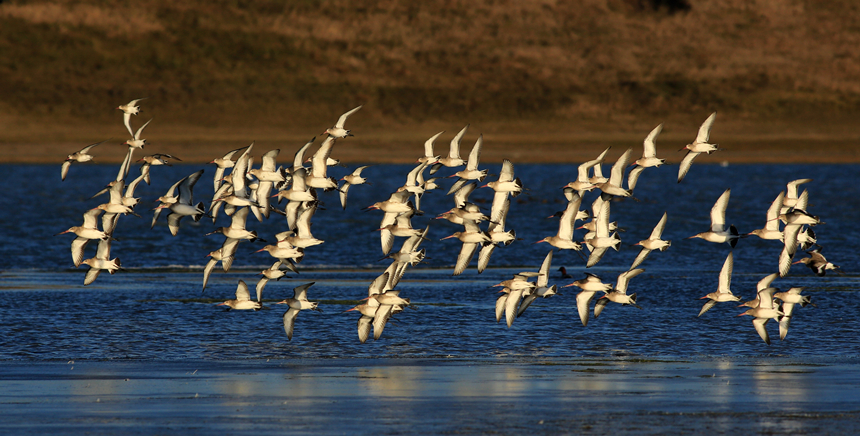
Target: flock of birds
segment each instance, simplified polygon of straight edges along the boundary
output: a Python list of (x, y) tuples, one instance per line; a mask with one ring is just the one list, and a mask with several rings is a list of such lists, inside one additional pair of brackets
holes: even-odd
[[(193, 188), (205, 172), (201, 169), (176, 182), (157, 202), (151, 228), (165, 211), (169, 230), (176, 237), (182, 217), (216, 219), (222, 210), (231, 223), (208, 234), (221, 234), (225, 241), (211, 253), (203, 272), (203, 291), (219, 261), (224, 272), (231, 270), (240, 241), (265, 241), (246, 227), (249, 213), (262, 223), (273, 212), (285, 216), (287, 228), (261, 249), (275, 259), (256, 284), (256, 298), (252, 298), (247, 282), (239, 279), (234, 298), (219, 304), (235, 310), (260, 310), (263, 305), (262, 294), (267, 283), (297, 271), (306, 249), (325, 243), (311, 233), (311, 220), (320, 206), (318, 190), (338, 190), (341, 204), (345, 210), (350, 186), (365, 184), (362, 165), (339, 181), (328, 175), (327, 168), (341, 163), (331, 157), (336, 141), (353, 135), (345, 126), (349, 117), (361, 109), (361, 105), (343, 114), (333, 126), (322, 133), (322, 142), (310, 159), (304, 157), (317, 138), (311, 139), (295, 153), (291, 167), (277, 166), (278, 149), (263, 152), (259, 169), (254, 167), (254, 144), (231, 151), (209, 163), (216, 166), (213, 184), (215, 193), (209, 206), (193, 202)], [(462, 244), (452, 273), (457, 276), (467, 269), (478, 252), (477, 270), (480, 274), (489, 264), (493, 251), (518, 240), (515, 231), (504, 229), (511, 200), (525, 189), (509, 160), (504, 160), (498, 179), (481, 185), (494, 191), (489, 216), (468, 197), (488, 175), (488, 169), (479, 169), (483, 136), (479, 136), (465, 161), (460, 155), (460, 145), (469, 125), (451, 139), (447, 157), (434, 154), (434, 144), (444, 131), (430, 137), (405, 182), (385, 199), (365, 208), (384, 213), (378, 228), (382, 253), (392, 262), (369, 286), (367, 299), (348, 311), (360, 312), (357, 327), (359, 340), (379, 339), (390, 317), (412, 306), (409, 299), (401, 297), (397, 286), (408, 268), (423, 262), (427, 251), (419, 246), (428, 238), (429, 227), (413, 228), (412, 217), (425, 214), (420, 207), (422, 195), (440, 187), (436, 173), (443, 168), (457, 171), (447, 177), (457, 178), (448, 191), (454, 207), (435, 217), (463, 226), (463, 230), (441, 239), (457, 239)], [(764, 228), (741, 235), (725, 218), (731, 190), (726, 190), (711, 208), (709, 230), (690, 237), (735, 246), (741, 238), (751, 236), (782, 241), (776, 271), (758, 282), (755, 299), (742, 303), (763, 341), (771, 343), (765, 326), (770, 319), (778, 321), (780, 340), (786, 337), (795, 306), (812, 304), (809, 297), (801, 295), (802, 287), (793, 287), (783, 293), (770, 285), (778, 277), (785, 277), (793, 264), (804, 263), (820, 276), (837, 267), (824, 258), (812, 227), (823, 223), (808, 212), (809, 191), (798, 194), (799, 186), (812, 180), (801, 179), (788, 182), (767, 210)], [(618, 223), (610, 219), (612, 201), (633, 196), (633, 191), (644, 169), (660, 167), (666, 160), (657, 157), (656, 141), (663, 124), (653, 129), (644, 140), (642, 157), (630, 163), (633, 147), (626, 150), (613, 164), (608, 178), (603, 176), (602, 165), (610, 148), (578, 167), (576, 179), (563, 187), (566, 207), (552, 216), (559, 219), (558, 232), (540, 240), (559, 250), (588, 251), (584, 266), (594, 267), (612, 247), (617, 252), (621, 241)], [(164, 153), (141, 157), (140, 174), (126, 183), (135, 151), (148, 144), (141, 134), (151, 119), (133, 131), (130, 116), (139, 114), (141, 98), (118, 107), (131, 138), (125, 142), (128, 151), (115, 179), (94, 197), (108, 192), (109, 201), (85, 212), (83, 223), (58, 234), (75, 233), (70, 249), (74, 266), (89, 265), (83, 285), (94, 282), (102, 270), (113, 274), (122, 268), (118, 258), (111, 258), (112, 235), (121, 215), (136, 215), (134, 208), (140, 201), (133, 193), (140, 182), (150, 183), (151, 166), (168, 165), (179, 158)], [(597, 274), (585, 273), (585, 277), (566, 285), (581, 288), (575, 299), (582, 324), (586, 326), (592, 309), (595, 320), (610, 302), (637, 307), (636, 293), (628, 294), (630, 280), (645, 271), (639, 267), (653, 251), (666, 251), (672, 242), (661, 239), (668, 218), (665, 212), (648, 238), (634, 244), (642, 247), (629, 269), (619, 274), (614, 284), (604, 282)], [(547, 298), (557, 294), (558, 285), (548, 285), (553, 254), (551, 249), (538, 271), (521, 272), (495, 286), (503, 287), (496, 302), (496, 322), (504, 316), (508, 327), (539, 297)], [(713, 113), (705, 120), (679, 166), (678, 183), (682, 182), (698, 155), (719, 151), (719, 145), (709, 143), (710, 131), (717, 114)], [(307, 292), (314, 282), (295, 287), (293, 297), (276, 303), (289, 305), (282, 322), (288, 339), (292, 338), (297, 314), (303, 310), (319, 311), (318, 303), (308, 300)], [(740, 302), (730, 288), (734, 254), (730, 252), (721, 270), (716, 291), (708, 294), (699, 317), (719, 302)], [(92, 161), (91, 150), (104, 142), (92, 144), (66, 157), (60, 176), (65, 179), (72, 163)], [(85, 259), (85, 249), (90, 240), (99, 241), (95, 257)], [(598, 191), (588, 210), (582, 210), (583, 198), (593, 191)], [(809, 257), (793, 261), (798, 248), (808, 251)], [(574, 239), (575, 228), (588, 232), (580, 239)], [(405, 240), (395, 252), (396, 237)], [(563, 277), (571, 278), (562, 266)], [(277, 206), (286, 199), (283, 210)]]

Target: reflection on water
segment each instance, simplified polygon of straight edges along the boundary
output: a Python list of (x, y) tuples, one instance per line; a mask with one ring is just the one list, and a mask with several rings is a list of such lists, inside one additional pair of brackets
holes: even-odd
[[(458, 228), (433, 216), (451, 207), (452, 200), (439, 190), (426, 194), (421, 203), (426, 215), (412, 219), (416, 228), (431, 224), (426, 263), (409, 270), (399, 288), (419, 309), (395, 316), (380, 340), (358, 345), (355, 315), (341, 313), (365, 295), (370, 281), (384, 269), (376, 229), (382, 214), (359, 209), (387, 197), (402, 181), (409, 166), (379, 165), (364, 170), (375, 184), (351, 188), (349, 209), (342, 211), (335, 192), (320, 194), (326, 207), (314, 216), (314, 235), (328, 242), (308, 249), (299, 274), (268, 284), (263, 297), (271, 301), (263, 312), (226, 312), (213, 304), (233, 297), (238, 279), (255, 284), (260, 270), (272, 262), (266, 253), (255, 253), (263, 244), (242, 243), (230, 273), (215, 269), (205, 294), (200, 293), (205, 254), (220, 246), (221, 238), (203, 235), (216, 227), (210, 220), (183, 220), (178, 237), (172, 237), (163, 222), (150, 229), (149, 207), (174, 182), (201, 167), (185, 165), (156, 169), (151, 186), (139, 186), (141, 218), (121, 217), (112, 251), (126, 269), (114, 275), (103, 274), (92, 286), (82, 286), (85, 267), (71, 268), (70, 237), (52, 235), (80, 223), (83, 212), (104, 200), (88, 198), (117, 172), (113, 166), (89, 165), (60, 184), (44, 176), (53, 166), (4, 166), (0, 179), (8, 189), (8, 207), (0, 211), (0, 252), (7, 261), (0, 277), (0, 359), (120, 359), (175, 360), (203, 358), (216, 360), (369, 357), (412, 358), (602, 358), (742, 356), (856, 356), (858, 348), (858, 254), (852, 245), (860, 238), (856, 224), (860, 186), (856, 165), (696, 165), (683, 184), (676, 183), (673, 167), (645, 170), (635, 192), (639, 201), (613, 202), (612, 217), (624, 229), (619, 252), (610, 251), (592, 271), (610, 282), (629, 266), (639, 249), (629, 245), (647, 237), (665, 210), (669, 217), (663, 237), (674, 242), (666, 252), (655, 252), (641, 265), (647, 271), (631, 281), (629, 292), (636, 292), (643, 310), (613, 304), (585, 328), (577, 319), (573, 287), (550, 299), (538, 299), (510, 329), (494, 320), (495, 284), (517, 272), (537, 269), (549, 247), (532, 242), (557, 231), (557, 220), (544, 218), (564, 207), (560, 187), (577, 172), (574, 165), (517, 165), (516, 172), (529, 190), (512, 201), (508, 224), (523, 240), (495, 251), (488, 270), (479, 276), (472, 268), (456, 278), (449, 275), (460, 245), (452, 240), (438, 241)], [(811, 211), (827, 222), (815, 229), (828, 257), (849, 273), (818, 278), (800, 264), (773, 285), (783, 288), (803, 285), (818, 307), (798, 308), (786, 341), (779, 341), (773, 323), (769, 348), (758, 338), (748, 317), (736, 318), (740, 310), (726, 302), (697, 318), (702, 296), (716, 288), (717, 276), (730, 247), (685, 238), (708, 228), (710, 207), (724, 189), (733, 189), (726, 217), (743, 233), (763, 226), (767, 207), (786, 182), (801, 177), (816, 179), (809, 184)], [(735, 264), (732, 289), (745, 300), (753, 297), (755, 282), (775, 270), (780, 243), (746, 237), (734, 251)], [(285, 309), (270, 303), (292, 295), (292, 287), (315, 280), (308, 298), (322, 302), (323, 313), (303, 313), (297, 318), (294, 340), (287, 342), (280, 320)], [(574, 252), (558, 252), (553, 258), (553, 271), (564, 265), (575, 279), (550, 278), (550, 284), (563, 285), (583, 276), (585, 262)], [(262, 223), (250, 218), (247, 226), (268, 239), (286, 227), (283, 218), (276, 215)], [(210, 201), (209, 167), (195, 190), (195, 200)], [(492, 191), (480, 188), (471, 198), (488, 209)], [(385, 393), (386, 379), (371, 378), (366, 382)], [(227, 225), (222, 216), (216, 226)], [(589, 193), (585, 205), (597, 194)]]

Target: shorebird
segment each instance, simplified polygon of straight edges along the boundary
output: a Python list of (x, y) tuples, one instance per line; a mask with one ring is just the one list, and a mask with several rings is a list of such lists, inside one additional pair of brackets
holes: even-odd
[(142, 162), (140, 170), (141, 174), (144, 178), (143, 180), (148, 184), (150, 184), (151, 180), (149, 175), (151, 166), (171, 166), (171, 164), (163, 158), (171, 159), (175, 159), (180, 162), (182, 160), (179, 158), (168, 154), (158, 153), (152, 155), (142, 157), (138, 162)]
[(721, 270), (719, 275), (717, 291), (709, 293), (700, 299), (708, 299), (698, 314), (699, 317), (713, 307), (716, 303), (721, 302), (740, 301), (740, 298), (734, 295), (731, 290), (731, 278), (733, 270), (733, 254), (731, 251), (727, 257)]
[[(123, 143), (129, 146), (129, 148), (136, 149), (142, 149), (147, 143), (146, 139), (141, 139), (141, 134), (144, 129), (152, 120), (151, 118), (139, 128), (132, 136), (132, 138), (128, 140)], [(130, 128), (129, 130), (130, 134), (131, 132)]]
[(662, 130), (663, 123), (654, 128), (645, 139), (643, 143), (644, 150), (642, 157), (634, 162), (635, 167), (630, 172), (628, 178), (628, 188), (632, 191), (635, 187), (639, 177), (644, 169), (650, 167), (660, 167), (666, 159), (656, 158), (656, 139)]
[(767, 322), (771, 319), (777, 319), (784, 314), (774, 305), (773, 294), (776, 288), (768, 287), (758, 291), (759, 306), (755, 308), (751, 308), (740, 314), (738, 316), (750, 315), (754, 317), (753, 326), (761, 338), (770, 346), (770, 341), (768, 333), (765, 327)]
[(316, 282), (311, 282), (294, 288), (294, 294), (293, 298), (289, 298), (274, 304), (287, 304), (290, 308), (283, 314), (283, 325), (289, 341), (292, 337), (296, 317), (301, 310), (309, 310), (323, 312), (318, 307), (318, 302), (311, 302), (307, 300), (307, 289)]
[(340, 186), (339, 191), (340, 199), (343, 209), (345, 210), (347, 202), (347, 194), (350, 187), (354, 185), (362, 184), (366, 183), (367, 179), (361, 176), (361, 172), (369, 166), (360, 166), (354, 170), (351, 174), (347, 175), (340, 179), (344, 181), (344, 184)]
[(678, 150), (688, 149), (687, 153), (680, 164), (678, 176), (678, 184), (682, 181), (688, 172), (694, 160), (700, 153), (705, 153), (709, 154), (718, 150), (718, 144), (712, 144), (708, 143), (711, 128), (714, 122), (716, 115), (716, 111), (706, 119), (700, 127), (695, 141)]
[(235, 295), (237, 299), (227, 300), (217, 306), (228, 306), (228, 310), (232, 309), (239, 310), (258, 310), (262, 308), (262, 303), (259, 301), (251, 301), (248, 287), (243, 280), (239, 280)]
[(729, 243), (734, 249), (740, 236), (736, 228), (732, 225), (726, 230), (726, 224), (725, 215), (730, 196), (730, 189), (727, 189), (718, 199), (710, 211), (711, 225), (709, 231), (700, 233), (685, 239), (700, 238), (707, 241), (717, 243)]
[(96, 146), (97, 146), (107, 141), (102, 141), (97, 143), (91, 144), (72, 154), (68, 155), (62, 165), (61, 170), (61, 180), (64, 181), (68, 173), (69, 168), (72, 162), (80, 162), (80, 163), (92, 161), (93, 160), (93, 156), (89, 154), (89, 150)]
[(599, 212), (595, 218), (595, 236), (589, 239), (582, 241), (587, 244), (591, 248), (591, 252), (587, 262), (586, 267), (591, 267), (600, 261), (608, 248), (612, 248), (617, 251), (621, 241), (617, 232), (613, 232), (610, 236), (609, 224), (610, 208), (610, 201), (604, 201)]
[(261, 272), (262, 278), (258, 282), (256, 286), (256, 291), (258, 298), (258, 300), (262, 301), (262, 293), (267, 284), (271, 280), (279, 280), (286, 276), (286, 271), (280, 269), (280, 266), (284, 264), (279, 260), (274, 262), (272, 266), (262, 271)]
[(821, 253), (821, 247), (806, 252), (811, 256), (809, 257), (803, 258), (793, 263), (795, 264), (802, 263), (806, 265), (819, 277), (825, 276), (827, 270), (834, 270), (839, 271), (839, 266), (835, 265), (827, 260)]
[(465, 169), (457, 172), (449, 177), (460, 177), (451, 187), (448, 192), (449, 195), (455, 192), (471, 180), (483, 181), (488, 173), (488, 169), (479, 170), (478, 167), (483, 140), (483, 136), (480, 134), (470, 153)]
[(465, 231), (455, 233), (442, 239), (457, 238), (463, 243), (456, 262), (453, 275), (460, 275), (468, 266), (479, 244), (491, 241), (491, 238), (479, 228), (478, 224), (474, 221), (467, 220), (463, 223)]
[(327, 177), (327, 162), (332, 151), (335, 141), (335, 136), (328, 136), (323, 142), (318, 150), (311, 158), (312, 166), (310, 174), (306, 177), (305, 182), (309, 187), (322, 189), (328, 191), (339, 188), (336, 180), (332, 177)]
[(407, 192), (411, 195), (414, 195), (414, 204), (416, 210), (420, 211), (420, 200), (425, 190), (424, 189), (423, 184), (418, 181), (419, 175), (423, 173), (427, 165), (424, 163), (420, 163), (407, 174), (407, 178), (405, 184), (397, 189), (397, 192)]
[(219, 249), (211, 252), (206, 256), (210, 258), (204, 268), (203, 286), (201, 292), (205, 291), (209, 277), (219, 261), (222, 263), (222, 268), (225, 272), (229, 270), (233, 262), (239, 241), (238, 239), (227, 238)]
[(737, 307), (744, 307), (755, 308), (759, 307), (760, 301), (760, 297), (759, 292), (764, 289), (769, 288), (772, 283), (779, 275), (778, 273), (773, 273), (766, 276), (759, 281), (756, 286), (756, 294), (754, 299), (743, 303)]
[(98, 229), (98, 217), (103, 211), (100, 209), (91, 209), (83, 214), (84, 221), (81, 226), (74, 226), (65, 231), (56, 234), (55, 236), (67, 233), (74, 233), (76, 237), (71, 244), (71, 253), (73, 261), (75, 267), (77, 267), (82, 263), (84, 254), (84, 249), (89, 240), (98, 239), (107, 239), (111, 237), (104, 232)]
[(505, 197), (498, 212), (498, 217), (488, 225), (487, 233), (490, 238), (490, 242), (484, 242), (479, 253), (477, 269), (479, 273), (483, 272), (489, 262), (490, 257), (495, 248), (499, 244), (510, 245), (516, 238), (514, 230), (504, 231), (506, 217), (509, 208), (510, 200)]
[(781, 277), (787, 275), (793, 263), (792, 261), (797, 249), (798, 243), (798, 238), (803, 225), (815, 225), (821, 222), (817, 216), (813, 216), (802, 210), (793, 208), (779, 217), (787, 222), (783, 231), (783, 239), (784, 245), (779, 258), (779, 272)]
[(193, 196), (192, 191), (194, 186), (205, 170), (200, 170), (183, 179), (179, 184), (179, 196), (177, 202), (167, 205), (163, 204), (158, 206), (157, 209), (169, 209), (170, 213), (167, 218), (169, 230), (173, 236), (177, 235), (179, 227), (180, 219), (185, 216), (191, 216), (195, 222), (199, 221), (202, 216), (205, 215), (205, 209), (202, 201), (195, 206), (193, 204)]
[(567, 184), (562, 188), (570, 188), (573, 190), (578, 192), (580, 196), (586, 191), (591, 191), (595, 186), (589, 179), (588, 174), (588, 170), (596, 165), (598, 165), (600, 162), (596, 160), (592, 160), (578, 166), (577, 176), (576, 180)]
[(265, 251), (269, 253), (269, 255), (279, 260), (285, 264), (291, 263), (294, 258), (298, 263), (303, 257), (303, 249), (301, 248), (294, 247), (287, 242), (280, 239), (277, 245), (267, 245), (261, 249), (258, 250), (254, 253)]
[(632, 189), (625, 189), (622, 187), (624, 179), (624, 172), (633, 149), (629, 147), (618, 159), (611, 169), (610, 177), (607, 182), (597, 183), (594, 185), (603, 192), (608, 195), (623, 197), (628, 197), (632, 195)]
[(434, 154), (434, 144), (436, 140), (445, 131), (441, 131), (431, 137), (425, 141), (424, 146), (424, 155), (417, 160), (417, 163), (421, 163), (425, 164), (429, 166), (436, 164), (439, 160), (440, 156)]
[(217, 192), (221, 185), (224, 177), (224, 173), (227, 168), (234, 168), (235, 162), (232, 158), (236, 153), (247, 148), (248, 147), (242, 147), (230, 151), (220, 158), (217, 158), (208, 163), (215, 164), (216, 168), (214, 178), (214, 191)]
[[(519, 178), (514, 178), (514, 167), (511, 161), (507, 159), (504, 159), (498, 181), (489, 182), (481, 187), (489, 187), (493, 189), (497, 196), (510, 194), (515, 197), (523, 190), (522, 184)], [(494, 196), (494, 202), (496, 201)]]
[(111, 241), (111, 237), (100, 240), (97, 250), (96, 256), (82, 261), (82, 263), (91, 267), (87, 272), (84, 281), (84, 285), (88, 285), (95, 281), (101, 270), (107, 270), (110, 274), (114, 274), (117, 270), (121, 269), (120, 258), (110, 259)]
[(662, 218), (654, 228), (648, 239), (640, 241), (633, 245), (640, 245), (642, 248), (629, 269), (633, 269), (639, 266), (647, 257), (651, 251), (656, 250), (664, 251), (671, 245), (671, 241), (667, 241), (660, 239), (664, 230), (667, 219), (667, 214), (665, 211)]
[(548, 286), (549, 271), (553, 255), (553, 252), (550, 250), (544, 260), (539, 271), (535, 284), (535, 288), (527, 295), (523, 297), (516, 315), (518, 317), (522, 315), (523, 313), (537, 297), (546, 298), (557, 294), (557, 286), (555, 285)]
[(467, 162), (460, 157), (460, 143), (470, 125), (466, 125), (461, 131), (460, 130), (451, 141), (448, 156), (440, 159), (436, 163), (432, 165), (430, 172), (431, 175), (436, 173), (442, 166), (453, 168), (459, 167), (465, 165)]
[(583, 248), (580, 243), (573, 241), (574, 226), (574, 222), (578, 213), (581, 202), (581, 198), (578, 193), (573, 192), (572, 200), (568, 204), (559, 221), (559, 229), (556, 235), (550, 236), (536, 242), (537, 243), (546, 242), (555, 247), (561, 249), (571, 249), (579, 251)]
[(607, 293), (614, 287), (610, 284), (606, 284), (602, 282), (599, 276), (591, 273), (586, 273), (585, 278), (564, 286), (565, 287), (576, 286), (583, 290), (576, 295), (577, 310), (583, 326), (587, 326), (588, 321), (589, 307), (590, 303), (597, 292), (602, 292)]
[(639, 268), (633, 270), (625, 271), (618, 276), (615, 288), (612, 291), (608, 292), (595, 303), (594, 314), (596, 319), (608, 303), (610, 301), (624, 305), (631, 305), (639, 309), (643, 309), (636, 304), (636, 293), (628, 295), (627, 290), (629, 280), (646, 270)]
[(131, 115), (137, 115), (140, 111), (140, 107), (136, 104), (140, 101), (147, 98), (141, 98), (133, 100), (126, 104), (118, 106), (117, 109), (123, 111), (123, 121), (130, 135), (134, 136), (132, 129), (130, 125), (130, 119)]
[(783, 231), (779, 229), (779, 220), (778, 220), (785, 196), (785, 192), (781, 191), (779, 195), (775, 199), (767, 210), (765, 228), (753, 230), (745, 236), (754, 235), (762, 239), (771, 240), (783, 240)]
[(783, 314), (779, 319), (780, 340), (784, 340), (787, 334), (790, 323), (792, 318), (793, 310), (796, 304), (800, 304), (802, 308), (810, 304), (815, 307), (815, 304), (811, 303), (811, 297), (800, 295), (804, 287), (791, 287), (787, 292), (774, 293), (773, 297), (782, 301), (783, 301), (781, 308)]
[(325, 241), (315, 238), (311, 233), (311, 220), (317, 208), (316, 202), (306, 203), (306, 206), (298, 215), (296, 222), (296, 233), (279, 240), (279, 242), (286, 241), (291, 245), (298, 248), (305, 248), (321, 244)]
[(95, 209), (103, 210), (105, 213), (102, 218), (102, 226), (104, 233), (111, 235), (115, 228), (118, 218), (120, 214), (125, 215), (131, 214), (137, 216), (131, 207), (124, 204), (123, 199), (123, 190), (125, 186), (124, 181), (118, 181), (109, 188), (110, 197), (109, 202), (98, 205)]
[(363, 105), (352, 109), (340, 116), (337, 122), (334, 127), (331, 127), (325, 130), (322, 134), (327, 134), (329, 138), (344, 138), (348, 136), (352, 136), (351, 131), (344, 128), (344, 125), (348, 118), (350, 116), (362, 108)]

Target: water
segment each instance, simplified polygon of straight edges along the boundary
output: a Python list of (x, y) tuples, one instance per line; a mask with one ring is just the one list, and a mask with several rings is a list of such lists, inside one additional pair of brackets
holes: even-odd
[[(116, 165), (73, 165), (65, 182), (59, 183), (59, 165), (5, 165), (0, 172), (0, 183), (7, 188), (6, 207), (0, 211), (0, 253), (5, 261), (0, 279), (0, 360), (134, 359), (157, 360), (381, 357), (386, 358), (604, 358), (815, 357), (856, 358), (860, 349), (858, 287), (857, 221), (860, 165), (736, 165), (726, 167), (696, 164), (682, 184), (676, 184), (677, 166), (645, 170), (634, 193), (640, 201), (613, 202), (611, 216), (624, 229), (620, 252), (609, 251), (591, 271), (610, 283), (629, 266), (639, 249), (629, 245), (646, 238), (665, 210), (669, 216), (663, 238), (673, 242), (666, 252), (653, 252), (641, 267), (647, 271), (631, 281), (629, 292), (637, 294), (643, 310), (612, 304), (585, 328), (576, 316), (574, 288), (563, 289), (561, 296), (536, 301), (510, 329), (494, 320), (495, 284), (520, 271), (538, 269), (550, 246), (533, 242), (557, 232), (557, 220), (544, 218), (565, 207), (560, 187), (575, 177), (576, 165), (516, 165), (516, 173), (528, 190), (513, 200), (507, 224), (522, 240), (495, 250), (489, 268), (478, 276), (472, 265), (462, 276), (450, 276), (460, 245), (456, 240), (438, 240), (461, 229), (447, 221), (431, 219), (454, 205), (443, 190), (429, 192), (420, 203), (426, 215), (413, 218), (414, 227), (431, 225), (425, 263), (409, 269), (398, 288), (419, 307), (394, 317), (379, 340), (358, 344), (355, 312), (341, 313), (366, 296), (368, 284), (385, 269), (377, 231), (382, 212), (361, 212), (360, 208), (384, 199), (403, 182), (411, 166), (375, 164), (362, 173), (374, 184), (352, 187), (346, 211), (341, 209), (336, 192), (320, 193), (326, 208), (313, 217), (313, 234), (327, 243), (307, 249), (298, 274), (268, 284), (263, 297), (274, 302), (292, 295), (294, 286), (313, 281), (308, 298), (320, 302), (324, 313), (301, 312), (292, 341), (288, 341), (281, 325), (282, 306), (269, 305), (261, 312), (225, 311), (215, 303), (232, 298), (240, 278), (253, 287), (261, 270), (273, 262), (260, 243), (242, 242), (231, 272), (216, 269), (204, 294), (200, 293), (205, 255), (219, 247), (224, 237), (203, 235), (230, 222), (222, 215), (216, 224), (205, 218), (198, 224), (184, 217), (177, 237), (171, 236), (163, 219), (150, 230), (153, 202), (177, 180), (202, 168), (207, 169), (195, 188), (195, 200), (210, 203), (214, 166), (186, 165), (153, 168), (152, 186), (140, 185), (136, 193), (143, 201), (135, 210), (143, 217), (121, 217), (111, 255), (120, 258), (125, 269), (112, 276), (104, 273), (90, 286), (82, 286), (86, 266), (73, 269), (69, 247), (73, 235), (52, 236), (82, 221), (82, 214), (107, 198), (88, 199), (116, 174)], [(744, 233), (764, 226), (765, 211), (787, 181), (811, 177), (809, 211), (827, 222), (815, 229), (826, 256), (847, 273), (818, 277), (801, 264), (773, 284), (782, 289), (803, 285), (817, 307), (798, 308), (787, 339), (780, 343), (774, 322), (768, 325), (774, 343), (767, 347), (735, 305), (723, 302), (698, 319), (702, 296), (716, 289), (718, 273), (731, 247), (683, 238), (708, 229), (710, 208), (725, 188), (732, 188), (726, 219)], [(734, 250), (735, 262), (732, 289), (744, 299), (752, 299), (757, 281), (776, 270), (781, 243), (747, 237)], [(555, 252), (551, 282), (562, 286), (582, 276), (585, 262), (574, 252)], [(248, 227), (269, 240), (287, 226), (284, 217), (276, 215), (262, 223), (249, 216)], [(471, 198), (489, 210), (492, 190), (478, 188)], [(561, 279), (555, 269), (563, 265), (575, 279)], [(353, 167), (330, 169), (337, 178), (350, 172)], [(589, 206), (596, 194), (590, 193), (582, 203)], [(501, 165), (492, 164), (489, 169), (497, 174)], [(84, 257), (94, 256), (94, 242)]]

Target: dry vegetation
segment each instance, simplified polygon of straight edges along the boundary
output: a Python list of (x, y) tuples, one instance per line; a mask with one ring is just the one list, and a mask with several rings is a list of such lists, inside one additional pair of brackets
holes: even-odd
[[(850, 144), (858, 138), (848, 122), (860, 113), (860, 8), (854, 1), (744, 0), (671, 2), (655, 0), (509, 1), (482, 0), (433, 2), (348, 0), (264, 1), (55, 1), (4, 1), (0, 5), (0, 139), (11, 152), (13, 144), (86, 142), (125, 135), (114, 107), (133, 98), (147, 97), (144, 116), (157, 116), (149, 136), (160, 136), (162, 143), (231, 145), (251, 140), (300, 142), (328, 126), (343, 110), (365, 103), (361, 123), (366, 132), (358, 158), (397, 142), (417, 143), (440, 128), (452, 130), (469, 121), (502, 143), (533, 142), (547, 152), (572, 144), (638, 139), (659, 122), (667, 121), (666, 138), (685, 141), (711, 110), (720, 110), (725, 135), (747, 135), (754, 143), (783, 142), (790, 133), (800, 140), (835, 139)], [(688, 8), (671, 10), (669, 3), (688, 4)], [(561, 156), (576, 160), (576, 153)]]

